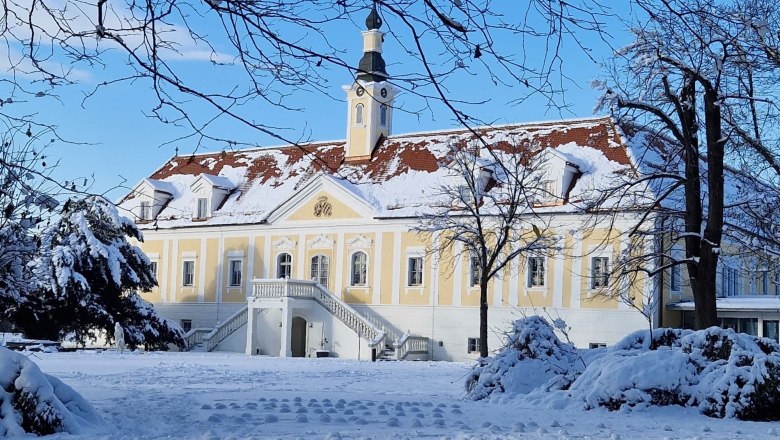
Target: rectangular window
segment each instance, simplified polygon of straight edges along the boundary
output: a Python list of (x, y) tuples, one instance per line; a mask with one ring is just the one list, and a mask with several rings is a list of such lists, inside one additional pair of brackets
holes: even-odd
[(774, 320), (763, 320), (763, 337), (771, 339), (777, 342), (780, 342), (780, 321)]
[(208, 206), (208, 199), (206, 198), (198, 198), (197, 201), (197, 218), (206, 218), (208, 214), (207, 208)]
[(418, 256), (408, 258), (408, 286), (422, 286), (423, 282), (423, 257)]
[(591, 268), (592, 288), (599, 288), (608, 286), (609, 276), (609, 257), (593, 257), (592, 260)]
[(180, 321), (180, 325), (185, 333), (190, 331), (192, 328), (192, 321), (189, 319), (181, 319)]
[(545, 284), (545, 264), (544, 257), (530, 257), (528, 260), (528, 287), (543, 287)]
[(194, 278), (194, 261), (183, 261), (182, 284), (184, 286), (193, 286)]
[(761, 272), (761, 294), (766, 295), (769, 293), (769, 274), (768, 270), (764, 270), (762, 271)]
[(156, 280), (158, 276), (159, 275), (157, 275), (158, 263), (155, 261), (151, 262), (150, 263), (150, 271), (153, 275)]
[(468, 338), (467, 343), (467, 352), (470, 353), (476, 353), (480, 352), (481, 346), (480, 342), (480, 338)]
[(729, 267), (724, 265), (722, 272), (722, 296), (735, 296), (739, 294), (740, 275), (738, 269)]
[(681, 292), (681, 264), (675, 264), (683, 259), (683, 254), (681, 249), (677, 248), (673, 248), (671, 252), (674, 265), (669, 269), (669, 285), (670, 291), (675, 292)]
[(229, 286), (234, 287), (241, 286), (242, 280), (242, 260), (229, 260)]
[(478, 286), (480, 283), (481, 273), (481, 269), (478, 257), (472, 256), (470, 259), (469, 284), (469, 286)]
[(776, 295), (780, 295), (780, 268), (774, 270), (774, 294)]
[(147, 201), (141, 201), (140, 204), (140, 219), (145, 220), (151, 220), (152, 216), (151, 209), (151, 202)]
[(606, 344), (604, 343), (589, 343), (589, 349), (593, 349), (604, 348), (606, 347)]

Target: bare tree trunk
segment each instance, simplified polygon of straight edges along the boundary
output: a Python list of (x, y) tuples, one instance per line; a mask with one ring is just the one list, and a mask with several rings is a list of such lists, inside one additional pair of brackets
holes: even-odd
[(488, 335), (488, 281), (489, 280), (485, 279), (480, 281), (480, 356), (485, 359), (488, 355), (488, 343), (487, 341)]
[(704, 95), (707, 150), (708, 176), (708, 210), (707, 221), (702, 244), (698, 275), (699, 281), (694, 291), (695, 313), (695, 325), (697, 329), (701, 329), (718, 325), (716, 301), (716, 280), (717, 266), (723, 230), (724, 198), (724, 181), (723, 177), (724, 161), (724, 142), (722, 138), (721, 117), (718, 95), (711, 87), (707, 87)]

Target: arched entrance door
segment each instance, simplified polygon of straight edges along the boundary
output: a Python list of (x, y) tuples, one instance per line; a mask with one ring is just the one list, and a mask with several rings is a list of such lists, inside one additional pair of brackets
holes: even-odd
[(292, 319), (291, 338), (290, 344), (292, 357), (305, 357), (306, 353), (306, 343), (307, 321), (301, 317), (295, 317)]

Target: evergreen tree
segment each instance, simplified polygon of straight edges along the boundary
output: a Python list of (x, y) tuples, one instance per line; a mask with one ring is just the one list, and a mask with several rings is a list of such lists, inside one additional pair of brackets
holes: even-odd
[(72, 333), (77, 341), (83, 343), (96, 330), (103, 330), (107, 338), (112, 338), (115, 323), (119, 322), (125, 329), (125, 341), (130, 348), (142, 345), (157, 349), (164, 348), (170, 343), (183, 346), (183, 333), (178, 325), (157, 314), (151, 305), (139, 297), (136, 291), (148, 291), (157, 284), (148, 259), (139, 248), (128, 242), (128, 238), (143, 241), (142, 235), (132, 221), (119, 215), (113, 204), (99, 196), (91, 196), (77, 200), (70, 200), (64, 204), (60, 220), (42, 233), (39, 257), (29, 266), (38, 289), (27, 297), (13, 319), (15, 324), (29, 336), (53, 339)]

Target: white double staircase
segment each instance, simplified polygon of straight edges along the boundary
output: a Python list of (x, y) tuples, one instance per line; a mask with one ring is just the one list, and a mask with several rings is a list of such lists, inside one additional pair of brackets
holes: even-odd
[[(390, 331), (375, 318), (360, 313), (319, 284), (313, 281), (285, 279), (254, 279), (251, 298), (292, 298), (313, 300), (342, 322), (359, 336), (367, 341), (370, 348), (376, 350), (376, 357), (385, 360), (405, 360), (413, 356), (417, 359), (428, 359), (430, 347), (428, 338), (406, 334), (396, 340)], [(195, 328), (185, 334), (185, 340), (188, 351), (202, 346), (202, 351), (213, 351), (220, 342), (247, 323), (248, 319), (249, 307), (245, 306), (240, 310), (213, 329)]]

